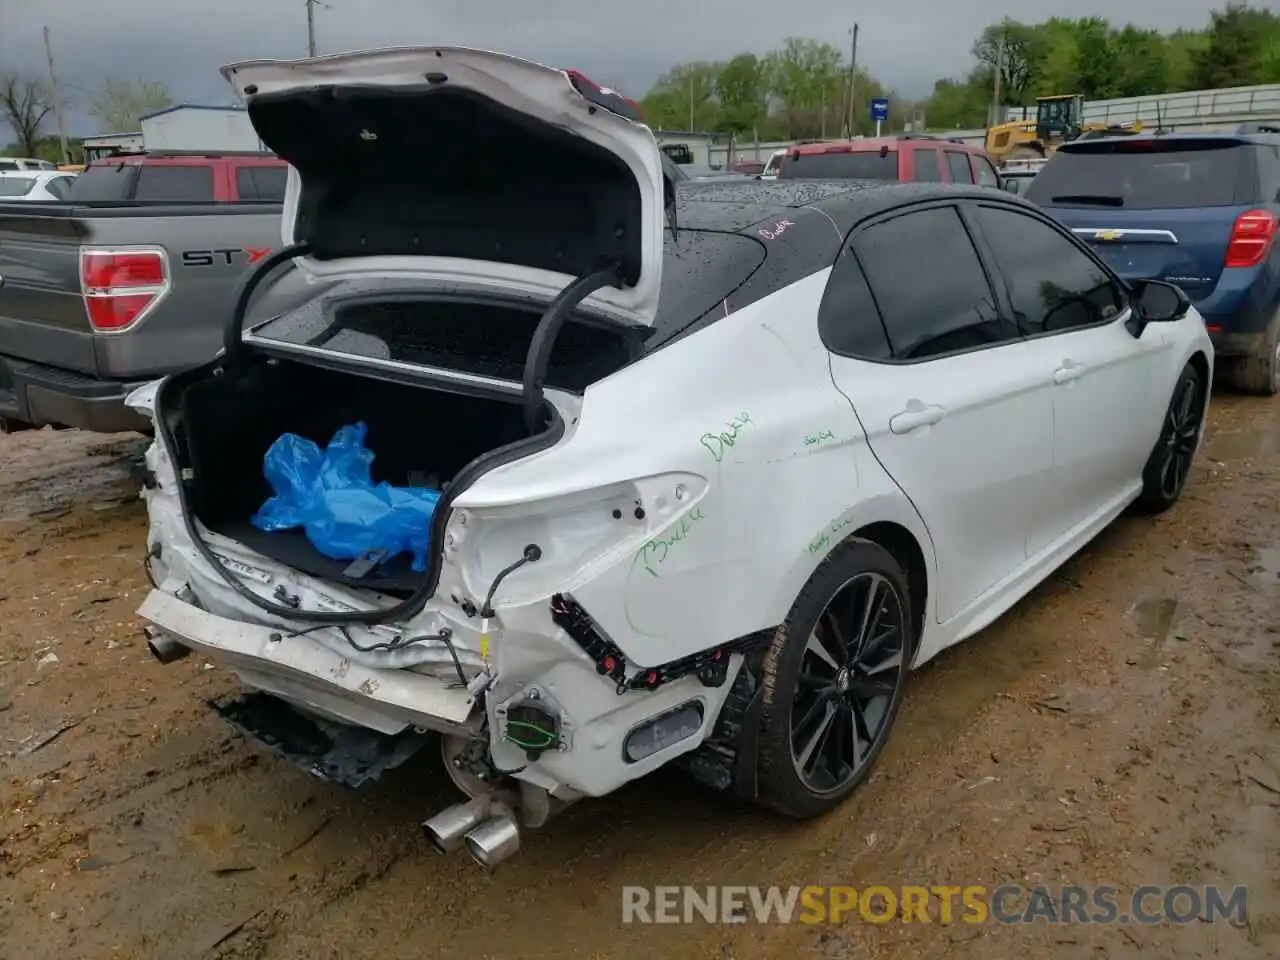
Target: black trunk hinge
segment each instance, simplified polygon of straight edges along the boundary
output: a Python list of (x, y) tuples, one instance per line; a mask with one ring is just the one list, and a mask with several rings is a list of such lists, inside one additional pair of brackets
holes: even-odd
[(542, 419), (544, 399), (545, 376), (552, 348), (559, 331), (571, 313), (586, 297), (603, 288), (620, 285), (622, 274), (620, 265), (612, 264), (576, 280), (561, 291), (543, 313), (535, 330), (527, 353), (523, 377), (523, 408), (526, 428), (530, 436), (540, 433), (544, 426)]
[(243, 322), (253, 293), (263, 279), (282, 263), (310, 253), (310, 245), (305, 243), (288, 246), (268, 256), (241, 280), (239, 290), (224, 335), (224, 365), (232, 362), (238, 358), (243, 348), (242, 339)]

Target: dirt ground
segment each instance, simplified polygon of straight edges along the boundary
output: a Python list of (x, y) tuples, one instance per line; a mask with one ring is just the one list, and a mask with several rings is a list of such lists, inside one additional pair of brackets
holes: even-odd
[[(1276, 958), (1280, 943), (1280, 403), (1221, 395), (1184, 502), (1160, 518), (1124, 518), (995, 626), (939, 658), (915, 676), (901, 720), (873, 778), (836, 815), (805, 825), (785, 824), (672, 776), (660, 775), (604, 800), (580, 804), (525, 840), (524, 851), (490, 875), (462, 855), (444, 859), (430, 852), (417, 824), (454, 799), (430, 764), (414, 762), (360, 794), (325, 784), (246, 744), (203, 704), (235, 680), (196, 655), (164, 668), (147, 657), (133, 613), (147, 589), (141, 565), (145, 520), (126, 466), (141, 440), (41, 431), (0, 438), (0, 958), (174, 958), (623, 957), (1030, 958)], [(856, 916), (839, 925), (623, 925), (620, 906), (623, 885), (1036, 884), (1247, 884), (1248, 922), (1157, 926), (868, 924)]]

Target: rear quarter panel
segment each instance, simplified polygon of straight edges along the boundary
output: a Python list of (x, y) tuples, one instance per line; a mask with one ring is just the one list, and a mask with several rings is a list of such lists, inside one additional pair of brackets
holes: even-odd
[[(914, 532), (929, 558), (928, 539), (913, 510), (875, 463), (853, 410), (831, 383), (828, 353), (818, 337), (815, 319), (830, 270), (826, 268), (656, 352), (586, 391), (580, 420), (557, 448), (488, 474), (455, 503), (455, 507), (525, 502), (641, 477), (670, 473), (696, 474), (707, 481), (703, 496), (664, 516), (650, 509), (645, 543), (572, 589), (574, 595), (631, 661), (647, 666), (663, 663), (781, 623), (806, 580), (825, 556), (858, 527), (876, 520), (896, 520)], [(671, 536), (687, 520), (679, 539)]]

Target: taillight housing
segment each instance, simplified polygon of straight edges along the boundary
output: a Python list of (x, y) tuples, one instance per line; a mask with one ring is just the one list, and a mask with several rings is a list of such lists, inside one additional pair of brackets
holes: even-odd
[(1262, 263), (1270, 252), (1277, 235), (1278, 221), (1276, 215), (1266, 210), (1256, 209), (1241, 214), (1234, 223), (1228, 245), (1224, 266), (1228, 268), (1253, 267)]
[(592, 80), (579, 70), (568, 69), (563, 71), (577, 91), (591, 101), (618, 115), (635, 122), (642, 122), (643, 118), (642, 110), (637, 102), (614, 90), (602, 86)]
[(99, 248), (86, 246), (80, 248), (79, 264), (82, 294), (91, 328), (96, 332), (117, 333), (134, 327), (166, 296), (170, 288), (168, 261), (164, 250), (157, 248)]

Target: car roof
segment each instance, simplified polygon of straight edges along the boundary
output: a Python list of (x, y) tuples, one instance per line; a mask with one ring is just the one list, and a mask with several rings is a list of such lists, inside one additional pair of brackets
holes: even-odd
[(1078, 140), (1063, 144), (1058, 149), (1069, 153), (1088, 152), (1092, 146), (1155, 140), (1171, 142), (1221, 142), (1225, 144), (1254, 144), (1280, 146), (1280, 134), (1263, 133), (1211, 132), (1179, 132), (1127, 135), (1091, 138), (1086, 140)]
[(686, 181), (677, 193), (677, 227), (683, 229), (739, 233), (755, 236), (758, 230), (787, 219), (791, 228), (816, 232), (839, 244), (856, 223), (898, 207), (938, 198), (974, 198), (1025, 206), (1031, 205), (999, 190), (967, 184), (886, 182), (878, 180), (791, 180), (769, 181), (748, 179), (741, 181)]
[(952, 147), (974, 152), (984, 152), (983, 147), (958, 139), (951, 139), (939, 136), (926, 135), (902, 134), (896, 136), (803, 144), (789, 148), (784, 152), (799, 156), (804, 156), (831, 153), (856, 152), (870, 152), (884, 148), (897, 149), (901, 144), (918, 142), (929, 145), (944, 143)]

